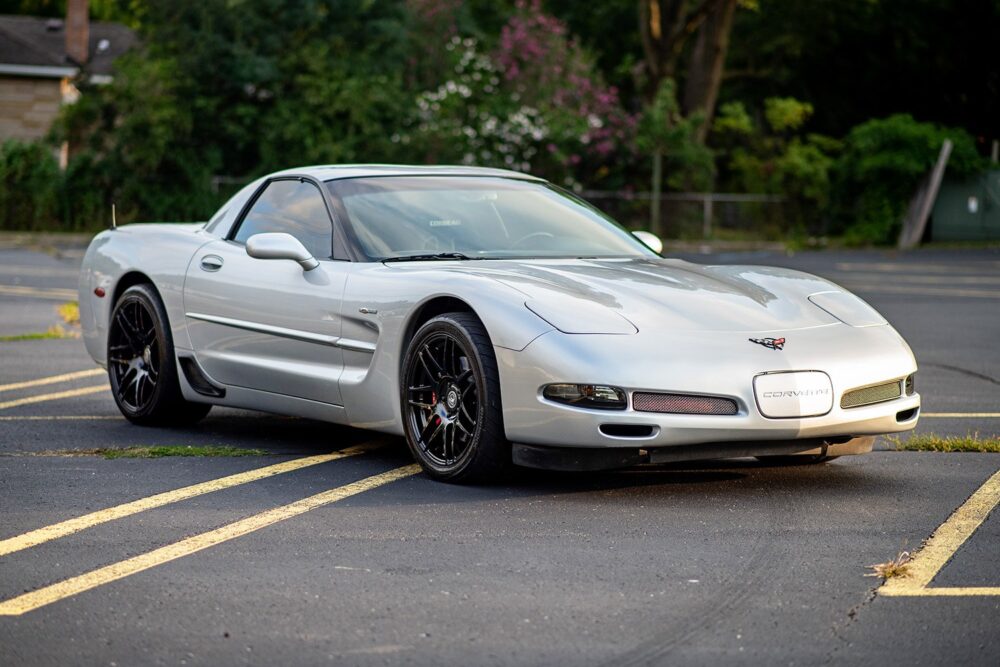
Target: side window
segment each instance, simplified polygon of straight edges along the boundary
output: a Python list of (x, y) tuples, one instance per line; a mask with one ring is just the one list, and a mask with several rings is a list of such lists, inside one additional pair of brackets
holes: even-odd
[(290, 234), (299, 240), (315, 258), (330, 259), (332, 252), (332, 225), (321, 194), (312, 183), (295, 180), (281, 180), (271, 182), (260, 195), (245, 216), (233, 240), (244, 244), (249, 237), (259, 233), (282, 232)]

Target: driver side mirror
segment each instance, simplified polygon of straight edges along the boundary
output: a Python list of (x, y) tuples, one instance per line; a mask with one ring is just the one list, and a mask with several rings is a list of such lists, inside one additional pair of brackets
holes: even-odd
[(663, 250), (663, 241), (656, 235), (646, 231), (633, 231), (632, 233), (638, 240), (659, 255)]
[(260, 233), (249, 237), (246, 242), (246, 252), (249, 256), (259, 259), (286, 259), (298, 262), (306, 272), (318, 267), (319, 263), (309, 252), (298, 239), (288, 233)]

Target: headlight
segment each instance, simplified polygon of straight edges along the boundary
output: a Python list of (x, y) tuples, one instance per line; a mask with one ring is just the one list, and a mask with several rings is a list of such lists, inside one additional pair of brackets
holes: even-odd
[(546, 399), (573, 406), (594, 409), (617, 410), (624, 410), (627, 406), (626, 394), (621, 388), (603, 385), (567, 384), (551, 384), (544, 387), (543, 395)]
[(908, 397), (915, 393), (915, 374), (910, 374), (905, 380), (904, 389), (905, 387), (905, 393)]

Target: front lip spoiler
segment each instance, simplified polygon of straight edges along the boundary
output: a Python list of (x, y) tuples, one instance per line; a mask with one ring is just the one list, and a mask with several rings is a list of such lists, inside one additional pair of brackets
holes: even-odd
[(828, 446), (848, 442), (852, 436), (839, 436), (822, 438), (807, 438), (791, 440), (706, 443), (649, 448), (580, 448), (552, 447), (514, 443), (512, 447), (513, 463), (525, 467), (561, 471), (596, 471), (626, 468), (648, 463), (665, 463), (762, 456), (778, 456), (795, 454), (817, 449), (824, 451)]

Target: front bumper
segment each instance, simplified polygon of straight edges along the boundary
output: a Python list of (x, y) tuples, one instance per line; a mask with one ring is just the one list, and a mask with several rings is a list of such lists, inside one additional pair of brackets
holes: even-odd
[[(569, 335), (549, 331), (521, 351), (497, 348), (506, 434), (512, 442), (553, 447), (645, 449), (711, 443), (773, 442), (865, 436), (905, 431), (915, 428), (919, 415), (920, 395), (915, 394), (868, 406), (841, 409), (840, 398), (847, 391), (885, 381), (903, 378), (917, 370), (910, 348), (890, 326), (854, 328), (843, 325), (832, 325), (787, 333), (789, 343), (782, 352), (747, 343), (750, 332), (674, 333), (660, 337), (641, 332), (635, 335)], [(540, 387), (553, 382), (601, 383), (622, 387), (631, 395), (635, 391), (690, 393), (731, 398), (739, 405), (738, 414), (722, 416), (651, 413), (628, 410), (591, 410), (556, 404), (541, 397)], [(829, 413), (811, 417), (773, 419), (762, 415), (755, 401), (753, 378), (765, 372), (821, 370), (831, 378), (834, 400)], [(649, 426), (647, 435), (627, 437), (607, 434), (608, 426)]]

